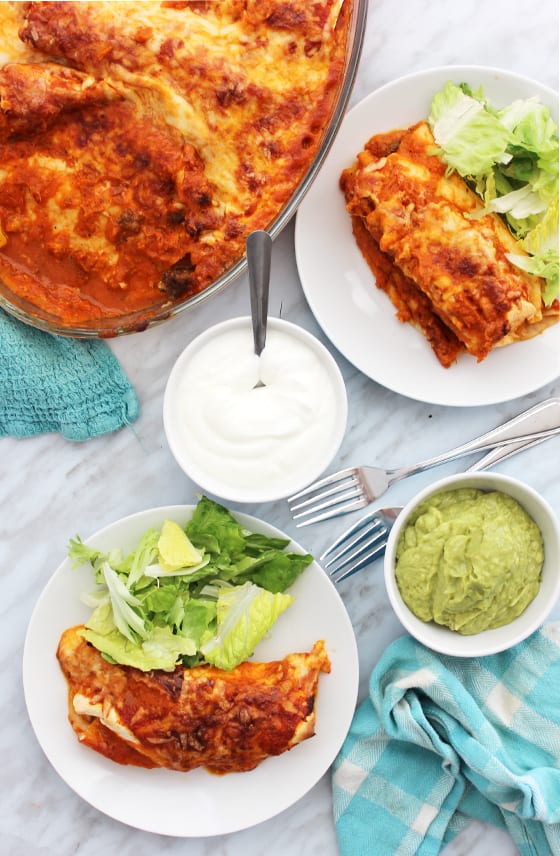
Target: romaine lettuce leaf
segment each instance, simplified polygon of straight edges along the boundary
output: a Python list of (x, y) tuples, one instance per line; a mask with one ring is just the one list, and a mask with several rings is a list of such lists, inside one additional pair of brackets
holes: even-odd
[(252, 583), (248, 582), (241, 586), (231, 587), (220, 590), (217, 605), (217, 617), (218, 623), (216, 635), (203, 645), (201, 649), (206, 661), (221, 669), (230, 670), (248, 658), (253, 652), (255, 647), (271, 628), (278, 617), (293, 601), (293, 597), (287, 594), (279, 593), (273, 594)]
[(217, 601), (213, 599), (191, 598), (185, 607), (181, 627), (183, 634), (194, 640), (199, 648), (213, 636), (215, 631), (217, 615)]
[[(249, 532), (240, 525), (229, 510), (203, 496), (185, 527), (186, 536), (203, 556), (201, 562), (191, 567), (175, 568), (184, 559), (177, 524), (162, 526), (162, 530), (150, 529), (139, 540), (135, 550), (124, 556), (118, 547), (105, 553), (84, 544), (78, 536), (69, 543), (69, 554), (75, 564), (91, 564), (98, 589), (82, 595), (82, 600), (94, 610), (87, 625), (88, 640), (114, 662), (146, 669), (157, 668), (169, 669), (172, 655), (175, 665), (193, 666), (201, 662), (232, 662), (245, 650), (244, 660), (293, 598), (282, 594), (297, 578), (312, 560), (312, 556), (288, 552), (289, 540)], [(158, 546), (163, 529), (173, 538), (168, 542), (167, 567), (161, 565)], [(203, 651), (212, 639), (213, 661), (206, 659)], [(246, 617), (249, 622), (245, 636), (240, 633)], [(161, 665), (154, 665), (158, 650), (162, 652)], [(198, 558), (189, 548), (189, 558)], [(178, 542), (180, 550), (171, 557)]]
[(283, 592), (292, 585), (307, 566), (314, 560), (310, 554), (299, 554), (277, 551), (270, 551), (258, 560), (237, 578), (238, 582), (251, 581), (273, 593)]
[(202, 496), (198, 502), (192, 517), (185, 527), (186, 534), (194, 545), (200, 549), (206, 549), (210, 552), (218, 552), (223, 559), (242, 553), (245, 545), (242, 527), (235, 519), (228, 509), (204, 496)]
[(121, 577), (108, 563), (104, 562), (102, 567), (104, 579), (109, 593), (115, 625), (123, 636), (132, 642), (136, 641), (136, 634), (145, 640), (148, 634), (144, 618), (133, 608), (141, 605), (140, 601), (131, 592)]
[(166, 616), (170, 613), (175, 613), (177, 609), (177, 603), (180, 602), (184, 611), (186, 602), (188, 602), (189, 596), (188, 590), (184, 591), (181, 586), (167, 585), (154, 585), (146, 588), (139, 594), (139, 599), (143, 612), (149, 614)]
[(115, 628), (106, 633), (101, 633), (94, 629), (90, 628), (88, 623), (85, 628), (79, 631), (84, 638), (93, 645), (112, 662), (137, 668), (144, 671), (155, 669), (166, 671), (173, 671), (179, 659), (183, 656), (193, 655), (196, 651), (196, 643), (190, 638), (173, 633), (169, 627), (154, 627), (148, 639), (139, 642), (133, 642), (124, 636)]
[(546, 286), (542, 294), (543, 301), (546, 306), (550, 306), (558, 296), (560, 289), (560, 279), (558, 254), (552, 251), (548, 251), (538, 256), (523, 256), (512, 254), (506, 254), (510, 261), (529, 273), (544, 278), (546, 282)]

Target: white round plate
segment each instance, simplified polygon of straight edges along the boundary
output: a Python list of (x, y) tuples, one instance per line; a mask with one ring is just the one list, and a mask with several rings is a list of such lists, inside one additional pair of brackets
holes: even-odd
[[(320, 675), (316, 712), (316, 735), (281, 756), (268, 758), (253, 771), (216, 776), (202, 769), (186, 772), (121, 766), (80, 745), (68, 721), (67, 686), (55, 655), (62, 630), (87, 620), (91, 611), (80, 602), (80, 592), (92, 590), (93, 574), (85, 565), (73, 570), (67, 558), (54, 573), (37, 602), (27, 632), (23, 658), (23, 682), (28, 713), (38, 741), (53, 767), (68, 785), (87, 802), (110, 817), (141, 830), (178, 837), (211, 836), (234, 832), (267, 820), (297, 802), (325, 774), (340, 749), (351, 723), (358, 692), (358, 655), (353, 629), (344, 605), (329, 578), (316, 562), (308, 566), (290, 590), (296, 600), (279, 618), (268, 638), (260, 642), (253, 659), (266, 661), (281, 658), (291, 652), (308, 651), (318, 639), (324, 639), (332, 667), (331, 673)], [(150, 527), (159, 527), (166, 518), (184, 524), (192, 514), (193, 506), (171, 506), (147, 510), (117, 521), (89, 538), (86, 542), (104, 550), (114, 547), (133, 549), (139, 537)], [(247, 515), (235, 513), (236, 518), (249, 530), (279, 537), (288, 537), (276, 528)], [(292, 541), (290, 550), (306, 552)]]
[(447, 406), (476, 406), (493, 404), (523, 396), (556, 379), (560, 373), (560, 323), (534, 339), (495, 350), (481, 363), (465, 353), (449, 370), (440, 365), (424, 337), (409, 324), (400, 322), (388, 297), (376, 287), (373, 275), (355, 242), (339, 181), (342, 170), (353, 163), (357, 154), (373, 134), (408, 126), (428, 116), (432, 99), (448, 80), (458, 83), (467, 82), (475, 89), (482, 85), (485, 96), (496, 106), (504, 106), (518, 98), (538, 96), (558, 121), (557, 98), (553, 91), (537, 82), (500, 70), (476, 66), (448, 66), (422, 71), (396, 80), (375, 91), (350, 110), (345, 118), (329, 155), (298, 211), (295, 232), (296, 261), (303, 289), (312, 312), (330, 340), (351, 363), (366, 375), (389, 389), (413, 399)]

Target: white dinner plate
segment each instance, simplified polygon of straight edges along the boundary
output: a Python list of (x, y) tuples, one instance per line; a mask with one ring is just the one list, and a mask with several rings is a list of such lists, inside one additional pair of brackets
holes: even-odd
[[(316, 712), (316, 735), (282, 755), (268, 758), (253, 771), (215, 776), (203, 769), (186, 772), (121, 766), (80, 744), (68, 721), (67, 686), (55, 656), (59, 638), (64, 629), (87, 620), (92, 611), (80, 602), (80, 593), (94, 588), (93, 573), (87, 565), (73, 570), (68, 559), (60, 565), (44, 589), (33, 612), (27, 632), (23, 658), (23, 682), (28, 713), (38, 741), (53, 767), (68, 785), (87, 802), (105, 814), (138, 829), (177, 837), (210, 836), (233, 832), (257, 824), (285, 810), (308, 792), (328, 769), (340, 749), (351, 723), (358, 692), (358, 655), (353, 629), (344, 605), (329, 578), (316, 562), (308, 566), (290, 590), (296, 600), (280, 617), (268, 637), (260, 643), (253, 658), (265, 661), (284, 657), (291, 652), (310, 650), (316, 641), (323, 638), (332, 666), (332, 673), (320, 675)], [(170, 506), (143, 511), (115, 522), (86, 541), (102, 550), (117, 547), (132, 550), (140, 537), (149, 527), (160, 527), (165, 518), (184, 524), (192, 514), (193, 506)], [(249, 530), (279, 537), (289, 537), (266, 523), (237, 512), (234, 516)], [(289, 549), (304, 552), (294, 541)]]
[(296, 261), (303, 289), (310, 308), (324, 332), (346, 359), (367, 376), (393, 391), (414, 399), (440, 405), (467, 406), (489, 405), (523, 396), (556, 379), (560, 373), (560, 325), (555, 325), (543, 334), (531, 340), (494, 350), (481, 364), (465, 353), (449, 370), (440, 365), (425, 338), (408, 323), (401, 323), (389, 298), (376, 287), (373, 275), (355, 242), (339, 181), (341, 171), (352, 163), (372, 134), (408, 126), (428, 116), (433, 95), (448, 81), (469, 83), (474, 89), (482, 85), (484, 93), (494, 106), (504, 106), (516, 99), (538, 95), (557, 121), (558, 114), (556, 93), (536, 82), (505, 71), (476, 66), (450, 66), (426, 70), (398, 79), (373, 92), (348, 112), (326, 161), (298, 211), (295, 232)]

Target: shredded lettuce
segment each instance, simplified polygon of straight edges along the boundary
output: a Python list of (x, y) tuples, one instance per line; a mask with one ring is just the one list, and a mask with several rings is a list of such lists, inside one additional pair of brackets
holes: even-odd
[[(135, 550), (126, 555), (117, 547), (105, 553), (83, 543), (79, 536), (70, 541), (68, 552), (74, 567), (90, 564), (97, 589), (82, 593), (81, 600), (93, 610), (81, 634), (110, 661), (146, 670), (158, 668), (170, 672), (179, 664), (188, 667), (203, 663), (210, 663), (229, 670), (251, 655), (256, 644), (272, 627), (277, 618), (292, 603), (292, 597), (284, 592), (312, 561), (312, 555), (287, 552), (289, 540), (269, 537), (245, 530), (227, 508), (203, 496), (180, 535), (170, 542), (176, 524), (165, 521), (161, 530), (151, 529), (140, 538)], [(161, 556), (160, 548), (174, 551), (174, 564), (169, 565), (169, 552)], [(186, 544), (184, 568), (175, 567)], [(163, 529), (168, 537), (161, 539)]]
[(488, 212), (496, 212), (502, 216), (519, 245), (519, 252), (510, 254), (509, 259), (519, 267), (544, 279), (543, 302), (548, 306), (559, 296), (558, 264), (559, 255), (558, 240), (558, 159), (559, 155), (557, 127), (547, 107), (536, 97), (517, 100), (502, 109), (493, 107), (480, 89), (473, 91), (465, 82), (457, 86), (450, 81), (434, 96), (428, 121), (437, 145), (437, 152), (449, 169), (461, 175), (485, 203), (479, 217)]

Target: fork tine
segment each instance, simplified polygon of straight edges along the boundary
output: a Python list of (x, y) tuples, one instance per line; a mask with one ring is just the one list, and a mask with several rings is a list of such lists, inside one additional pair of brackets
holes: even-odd
[[(347, 549), (357, 543), (365, 537), (382, 523), (378, 515), (377, 510), (363, 516), (342, 533), (324, 552), (318, 559), (321, 563), (341, 545), (347, 543)], [(328, 567), (329, 563), (324, 567)]]
[(330, 567), (336, 565), (330, 573), (332, 574), (349, 562), (355, 559), (382, 537), (387, 534), (388, 530), (380, 521), (376, 521), (375, 525), (350, 540), (341, 550), (331, 557), (329, 561), (323, 565), (325, 569)]
[(345, 468), (347, 469), (340, 470), (315, 482), (288, 498), (288, 504), (324, 486), (338, 481), (344, 477), (349, 476), (355, 473), (355, 468)]
[(377, 547), (381, 538), (385, 544), (386, 542), (387, 529), (383, 529), (368, 539), (349, 555), (346, 550), (339, 558), (341, 561), (328, 573), (333, 576), (344, 569), (350, 564), (365, 558), (370, 555), (369, 551), (371, 547)]
[(335, 497), (335, 501), (337, 496), (340, 495), (338, 501), (362, 495), (362, 491), (356, 479), (352, 478), (347, 478), (336, 483), (334, 487), (321, 492), (290, 506), (290, 511), (293, 512), (311, 505), (314, 505), (310, 512), (327, 507), (335, 502), (326, 504), (316, 504), (330, 497)]
[[(305, 526), (362, 508), (370, 502), (365, 496), (358, 468), (346, 468), (321, 479), (289, 498), (288, 502), (291, 514), (298, 527)], [(321, 491), (324, 486), (328, 489)]]
[(359, 558), (354, 564), (349, 567), (342, 573), (337, 576), (330, 575), (336, 585), (359, 571), (363, 568), (370, 564), (384, 553), (387, 543), (387, 537), (384, 537), (381, 543), (378, 544), (373, 550)]
[(338, 507), (342, 503), (348, 500), (360, 499), (364, 496), (359, 488), (352, 488), (346, 491), (341, 490), (330, 497), (317, 502), (313, 501), (311, 507), (292, 514), (294, 520), (322, 511), (326, 509)]
[(362, 508), (369, 504), (368, 500), (363, 497), (352, 502), (348, 502), (344, 504), (336, 503), (325, 503), (327, 510), (312, 517), (301, 520), (299, 518), (305, 517), (306, 514), (311, 514), (318, 509), (315, 507), (305, 512), (301, 512), (297, 515), (294, 515), (294, 520), (299, 520), (295, 523), (298, 528), (329, 519), (333, 517), (345, 514)]

